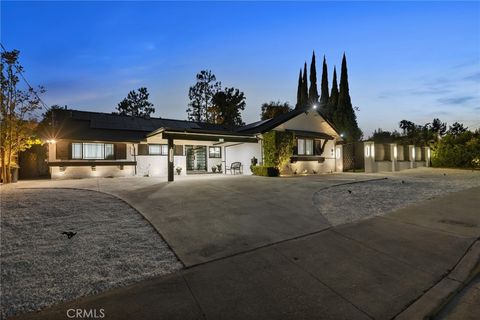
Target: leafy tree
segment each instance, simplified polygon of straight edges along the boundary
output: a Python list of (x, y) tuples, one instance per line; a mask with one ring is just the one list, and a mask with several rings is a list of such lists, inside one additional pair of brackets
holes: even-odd
[(432, 123), (431, 125), (431, 129), (437, 136), (438, 137), (444, 136), (447, 130), (447, 126), (446, 123), (442, 123), (438, 118), (434, 118)]
[(308, 89), (307, 70), (307, 65), (305, 61), (304, 67), (302, 83), (301, 98), (301, 108), (307, 107), (309, 99), (308, 94)]
[(338, 101), (339, 92), (338, 90), (337, 79), (336, 68), (334, 67), (332, 84), (332, 88), (328, 103), (327, 105), (322, 107), (321, 109), (328, 120), (333, 121), (333, 117), (337, 107)]
[(325, 56), (324, 55), (323, 64), (322, 73), (321, 92), (320, 105), (325, 106), (329, 101), (329, 97), (328, 78), (328, 72), (326, 60)]
[(336, 127), (340, 132), (344, 134), (344, 138), (348, 141), (357, 141), (362, 137), (362, 133), (357, 124), (356, 117), (351, 101), (349, 90), (347, 67), (346, 58), (344, 53), (342, 61), (342, 66), (340, 82), (340, 88), (337, 107), (333, 117), (333, 121)]
[(389, 131), (383, 131), (380, 127), (379, 129), (374, 131), (372, 135), (369, 139), (374, 141), (376, 143), (392, 143), (396, 141), (397, 141), (400, 136), (400, 133), (396, 131), (391, 132)]
[(301, 108), (303, 104), (302, 99), (302, 69), (300, 68), (299, 76), (298, 80), (297, 95), (297, 102), (295, 106), (295, 109)]
[(134, 90), (129, 92), (128, 96), (119, 103), (117, 107), (118, 113), (121, 115), (136, 116), (140, 117), (149, 116), (156, 111), (155, 110), (152, 103), (148, 101), (149, 95), (147, 88), (143, 87), (138, 89), (138, 92)]
[(19, 58), (20, 52), (17, 50), (1, 52), (1, 59), (0, 80), (1, 84), (0, 107), (0, 155), (1, 177), (2, 182), (7, 183), (11, 182), (12, 178), (11, 173), (13, 168), (18, 167), (17, 159), (19, 152), (23, 151), (29, 148), (34, 144), (39, 144), (41, 140), (34, 138), (34, 130), (36, 126), (36, 122), (34, 112), (41, 108), (39, 96), (37, 95), (45, 91), (41, 86), (36, 90), (30, 87), (26, 90), (23, 90), (18, 87), (21, 74), (23, 69), (19, 62)]
[(216, 93), (221, 90), (221, 82), (217, 81), (215, 76), (211, 70), (202, 70), (196, 76), (197, 83), (189, 88), (189, 96), (190, 102), (187, 109), (188, 119), (192, 121), (215, 123), (216, 121), (216, 115), (209, 112), (215, 110), (213, 107), (213, 99)]
[[(318, 103), (318, 93), (317, 84), (316, 67), (315, 54), (313, 51), (312, 58), (310, 68), (310, 86), (308, 95), (309, 97), (309, 105), (313, 105)], [(323, 86), (323, 81), (322, 84)]]
[(434, 144), (432, 148), (432, 165), (436, 167), (449, 167), (472, 168), (480, 169), (480, 130), (473, 132), (466, 130), (456, 135), (448, 133)]
[(464, 127), (464, 125), (460, 123), (456, 122), (449, 126), (448, 132), (446, 133), (454, 136), (458, 136), (462, 134), (467, 131), (468, 128)]
[(244, 93), (239, 90), (240, 89), (230, 88), (226, 88), (222, 90), (217, 92), (213, 97), (212, 101), (213, 103), (213, 107), (209, 117), (210, 122), (214, 121), (213, 123), (223, 124), (231, 127), (244, 125), (244, 122), (242, 120), (241, 113), (245, 108), (246, 103), (245, 101), (246, 99)]
[(279, 101), (275, 102), (276, 101), (271, 101), (267, 103), (263, 103), (261, 107), (261, 120), (265, 120), (273, 118), (278, 116), (278, 115), (290, 112), (292, 109), (288, 103), (286, 102), (283, 103)]

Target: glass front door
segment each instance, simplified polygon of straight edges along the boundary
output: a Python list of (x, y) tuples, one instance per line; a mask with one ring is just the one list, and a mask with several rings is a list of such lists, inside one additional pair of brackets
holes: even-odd
[(207, 146), (186, 146), (186, 153), (187, 171), (194, 172), (207, 172)]

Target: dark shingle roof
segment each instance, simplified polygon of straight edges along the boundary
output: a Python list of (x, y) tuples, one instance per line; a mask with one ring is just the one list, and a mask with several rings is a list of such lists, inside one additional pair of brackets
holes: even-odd
[(123, 115), (73, 110), (55, 110), (56, 123), (59, 123), (59, 138), (86, 140), (127, 141), (138, 141), (145, 140), (147, 134), (160, 128), (166, 128), (176, 130), (186, 131), (193, 130), (201, 132), (234, 132), (235, 128), (222, 125), (171, 119), (123, 116)]

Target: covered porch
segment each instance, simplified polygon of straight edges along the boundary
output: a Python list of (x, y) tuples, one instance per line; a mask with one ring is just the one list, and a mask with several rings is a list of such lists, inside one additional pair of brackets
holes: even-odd
[(203, 132), (200, 130), (177, 130), (160, 128), (147, 136), (147, 143), (162, 143), (166, 144), (168, 151), (166, 162), (164, 165), (167, 173), (168, 181), (174, 181), (176, 175), (220, 174), (233, 173), (228, 171), (233, 162), (240, 162), (242, 169), (242, 173), (246, 174), (250, 173), (250, 164), (253, 157), (261, 160), (262, 155), (261, 150), (261, 144), (259, 139), (256, 135), (248, 134), (224, 132)]

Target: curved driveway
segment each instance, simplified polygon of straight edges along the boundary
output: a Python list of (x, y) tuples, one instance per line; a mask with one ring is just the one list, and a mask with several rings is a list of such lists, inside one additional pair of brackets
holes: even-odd
[(18, 183), (18, 187), (64, 187), (92, 189), (112, 194), (124, 199), (138, 210), (148, 219), (164, 238), (184, 264), (188, 267), (268, 245), (324, 230), (330, 227), (329, 223), (318, 211), (313, 204), (312, 197), (315, 192), (327, 186), (364, 180), (375, 179), (379, 177), (365, 174), (330, 174), (326, 175), (284, 178), (271, 178), (251, 176), (234, 176), (212, 175), (189, 177), (182, 177), (173, 183), (166, 183), (164, 178), (109, 178), (56, 181), (27, 181)]

